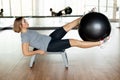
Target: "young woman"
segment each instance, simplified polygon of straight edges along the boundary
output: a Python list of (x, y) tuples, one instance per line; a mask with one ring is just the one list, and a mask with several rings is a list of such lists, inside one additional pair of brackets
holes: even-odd
[[(71, 47), (87, 48), (88, 48), (96, 46), (99, 46), (105, 42), (103, 41), (105, 40), (96, 42), (82, 41), (74, 39), (62, 39), (68, 31), (69, 31), (77, 26), (80, 22), (80, 18), (77, 19), (72, 21), (73, 22), (68, 23), (65, 25), (59, 28), (52, 32), (49, 36), (37, 33), (36, 31), (32, 30), (28, 30), (29, 25), (27, 21), (22, 17), (19, 17), (15, 19), (14, 24), (14, 28), (13, 28), (15, 32), (19, 33), (20, 31), (21, 35), (22, 45), (22, 50), (24, 55), (28, 56), (36, 54), (45, 54), (46, 51), (51, 52), (56, 52), (64, 50)], [(29, 46), (30, 46), (37, 49), (38, 50), (32, 51), (29, 50)]]

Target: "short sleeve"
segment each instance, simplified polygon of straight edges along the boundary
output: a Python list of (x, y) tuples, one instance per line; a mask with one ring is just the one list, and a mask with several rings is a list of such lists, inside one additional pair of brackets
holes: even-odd
[(23, 36), (22, 34), (21, 39), (22, 43), (28, 43), (29, 42), (29, 38), (27, 36)]

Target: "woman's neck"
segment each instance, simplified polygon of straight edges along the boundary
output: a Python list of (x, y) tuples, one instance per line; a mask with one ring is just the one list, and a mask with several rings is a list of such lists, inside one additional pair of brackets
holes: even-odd
[(21, 33), (23, 33), (27, 32), (27, 29), (23, 29), (22, 28)]

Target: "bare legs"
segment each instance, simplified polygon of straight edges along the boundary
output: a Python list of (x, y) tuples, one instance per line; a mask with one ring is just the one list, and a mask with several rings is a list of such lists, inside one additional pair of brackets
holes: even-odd
[[(74, 47), (87, 48), (93, 47), (96, 46), (100, 46), (102, 43), (100, 41), (96, 42), (82, 41), (74, 39), (69, 39), (70, 43), (71, 46)], [(70, 31), (71, 29), (76, 27), (76, 25), (77, 27), (80, 22), (80, 19), (82, 18), (79, 18), (65, 25), (63, 26), (65, 27), (63, 27), (66, 32)]]
[(67, 32), (76, 27), (77, 27), (80, 22), (81, 18), (79, 18), (63, 26), (64, 30)]
[(73, 48), (74, 47), (87, 48), (98, 46), (100, 46), (102, 43), (100, 41), (96, 42), (82, 41), (74, 39), (70, 39), (69, 42), (70, 40), (70, 44)]

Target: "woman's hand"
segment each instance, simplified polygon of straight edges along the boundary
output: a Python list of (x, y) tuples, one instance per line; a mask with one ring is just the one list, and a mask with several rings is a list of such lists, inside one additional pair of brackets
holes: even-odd
[(37, 50), (37, 53), (43, 55), (45, 55), (47, 53), (43, 50)]

